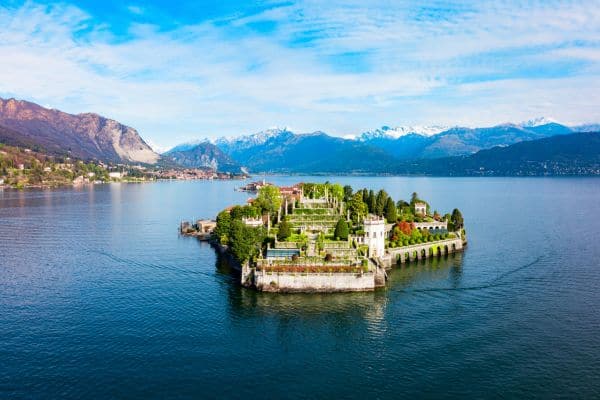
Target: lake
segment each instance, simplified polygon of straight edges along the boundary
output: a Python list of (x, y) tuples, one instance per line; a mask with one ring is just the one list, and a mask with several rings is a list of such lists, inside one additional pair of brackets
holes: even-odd
[(277, 184), (327, 180), (377, 190), (382, 187), (395, 199), (408, 199), (413, 190), (443, 214), (458, 206), (465, 218), (469, 244), (465, 253), (398, 267), (392, 271), (386, 288), (369, 293), (331, 294), (267, 294), (240, 287), (228, 265), (217, 258), (211, 246), (177, 234), (180, 220), (215, 216), (223, 207), (245, 202), (249, 195), (234, 191), (240, 181), (195, 181), (140, 184), (115, 184), (53, 190), (0, 191), (0, 398), (282, 398), (393, 398), (418, 396), (433, 398), (600, 397), (600, 179), (519, 178), (292, 177), (268, 177)]

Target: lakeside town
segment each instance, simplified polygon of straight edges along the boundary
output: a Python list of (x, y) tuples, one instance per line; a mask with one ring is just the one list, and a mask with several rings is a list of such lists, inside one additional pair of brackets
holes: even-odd
[(395, 265), (435, 257), (442, 257), (463, 250), (467, 242), (462, 213), (457, 209), (443, 216), (414, 192), (409, 201), (392, 199), (384, 190), (375, 191), (365, 189), (354, 191), (352, 187), (328, 183), (301, 183), (288, 187), (279, 187), (264, 181), (248, 183), (239, 190), (257, 194), (244, 205), (231, 206), (220, 212), (215, 220), (200, 220), (193, 223), (185, 222), (180, 225), (181, 233), (210, 241), (221, 255), (228, 258), (240, 271), (240, 284), (262, 291), (281, 292), (315, 292), (366, 291), (385, 286), (387, 271)]
[(7, 187), (19, 189), (70, 186), (77, 186), (85, 184), (97, 184), (113, 182), (148, 182), (160, 180), (216, 180), (245, 179), (247, 175), (220, 172), (209, 168), (188, 168), (138, 164), (110, 163), (99, 161), (84, 161), (77, 158), (52, 156), (30, 149), (0, 144), (0, 187)]

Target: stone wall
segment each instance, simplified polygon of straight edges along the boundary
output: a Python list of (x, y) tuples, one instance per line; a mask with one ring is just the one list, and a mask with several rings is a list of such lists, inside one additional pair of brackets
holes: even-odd
[(388, 253), (390, 256), (390, 264), (397, 263), (399, 264), (431, 257), (435, 257), (464, 250), (463, 249), (463, 242), (461, 238), (455, 238), (438, 241), (395, 248), (388, 248)]
[(331, 273), (307, 274), (283, 272), (275, 273), (270, 273), (255, 271), (254, 280), (255, 285), (258, 290), (274, 292), (336, 292), (359, 291), (369, 291), (375, 289), (375, 273), (369, 272), (360, 274), (354, 273)]

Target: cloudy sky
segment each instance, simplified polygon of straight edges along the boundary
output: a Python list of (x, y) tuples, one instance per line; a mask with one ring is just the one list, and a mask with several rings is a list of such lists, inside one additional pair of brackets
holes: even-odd
[(163, 148), (196, 138), (245, 134), (276, 126), (286, 126), (298, 132), (322, 130), (335, 135), (355, 134), (384, 125), (434, 124), (479, 126), (546, 116), (571, 124), (600, 121), (600, 1), (496, 1), (434, 2), (360, 0), (294, 1), (188, 1), (152, 0), (136, 3), (116, 0), (59, 2), (0, 1), (0, 97), (17, 97), (73, 113), (93, 111), (135, 127), (148, 141)]

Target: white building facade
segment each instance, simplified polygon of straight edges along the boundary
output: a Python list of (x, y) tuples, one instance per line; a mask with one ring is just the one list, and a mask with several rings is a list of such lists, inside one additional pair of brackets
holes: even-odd
[(363, 220), (365, 233), (364, 238), (364, 243), (369, 246), (369, 257), (383, 257), (385, 254), (385, 237), (386, 235), (385, 222), (384, 218), (372, 215), (370, 215)]

